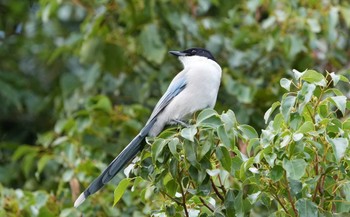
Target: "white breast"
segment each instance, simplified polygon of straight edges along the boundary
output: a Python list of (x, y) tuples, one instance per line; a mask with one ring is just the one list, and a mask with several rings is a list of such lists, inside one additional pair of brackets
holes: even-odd
[(220, 84), (222, 71), (220, 66), (216, 62), (204, 57), (194, 56), (189, 57), (180, 57), (185, 69), (179, 73), (184, 73), (187, 83), (185, 89), (175, 97), (158, 117), (156, 122), (149, 134), (152, 136), (156, 136), (161, 132), (165, 125), (174, 120), (183, 120), (187, 116), (199, 110), (206, 108), (213, 108), (215, 104)]

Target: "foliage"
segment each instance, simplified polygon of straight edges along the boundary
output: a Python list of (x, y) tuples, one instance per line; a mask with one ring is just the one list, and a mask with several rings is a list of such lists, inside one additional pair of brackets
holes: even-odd
[[(282, 79), (283, 86), (289, 91), (283, 95), (282, 100), (274, 103), (264, 116), (267, 126), (259, 136), (251, 126), (238, 123), (234, 113), (230, 109), (220, 115), (213, 110), (204, 110), (198, 116), (194, 125), (180, 130), (173, 128), (164, 132), (150, 144), (151, 148), (142, 152), (141, 159), (136, 165), (134, 171), (136, 175), (134, 186), (139, 183), (139, 177), (149, 181), (145, 193), (150, 187), (153, 192), (165, 196), (159, 212), (171, 216), (213, 216), (272, 216), (330, 216), (336, 213), (350, 213), (350, 179), (349, 175), (350, 161), (350, 118), (337, 118), (349, 112), (350, 104), (339, 90), (332, 86), (341, 81), (350, 82), (347, 78), (329, 72), (325, 77), (312, 69), (301, 72), (294, 70), (294, 79)], [(242, 143), (247, 145), (247, 149), (241, 150), (237, 147)], [(129, 183), (130, 177), (125, 179)]]
[[(337, 89), (322, 86), (323, 77), (309, 70), (293, 80), (280, 78), (294, 75), (291, 69), (303, 70), (307, 68), (337, 73), (326, 75), (326, 85), (349, 76), (349, 43), (350, 11), (348, 2), (286, 1), (267, 1), (263, 0), (235, 1), (212, 0), (174, 1), (161, 0), (143, 1), (116, 0), (108, 1), (61, 0), (20, 1), (2, 0), (0, 4), (0, 102), (0, 215), (19, 216), (80, 216), (82, 212), (89, 216), (145, 216), (164, 213), (182, 213), (183, 206), (171, 201), (166, 193), (177, 200), (183, 198), (173, 191), (180, 190), (179, 182), (169, 181), (169, 175), (165, 174), (164, 183), (158, 182), (170, 168), (161, 167), (161, 161), (173, 166), (176, 159), (179, 163), (179, 168), (171, 168), (180, 176), (190, 175), (180, 184), (186, 189), (192, 183), (204, 188), (186, 193), (186, 203), (192, 204), (187, 211), (210, 213), (210, 208), (197, 205), (203, 203), (216, 208), (217, 215), (224, 214), (227, 205), (235, 214), (246, 213), (249, 206), (256, 213), (284, 213), (282, 205), (293, 215), (293, 205), (298, 212), (303, 207), (312, 207), (307, 212), (326, 212), (330, 211), (345, 212), (347, 205), (341, 202), (348, 191), (345, 142), (347, 129), (348, 106), (341, 95), (349, 97), (350, 89), (347, 82), (339, 82)], [(167, 50), (188, 48), (194, 46), (206, 47), (211, 50), (223, 69), (223, 77), (216, 110), (202, 112), (191, 129), (170, 129), (154, 140), (154, 145), (142, 153), (141, 158), (128, 185), (134, 188), (126, 190), (121, 199), (119, 190), (116, 196), (119, 201), (113, 208), (113, 189), (125, 177), (122, 173), (102, 191), (92, 197), (79, 210), (72, 208), (72, 202), (80, 192), (122, 149), (137, 133), (180, 66), (176, 60), (167, 56)], [(223, 194), (221, 187), (217, 189), (227, 203), (207, 189), (208, 175), (220, 187), (218, 176), (230, 177), (226, 184), (235, 183)], [(298, 189), (302, 185), (301, 191), (291, 191), (292, 204), (285, 185)], [(325, 191), (310, 198), (307, 194), (316, 188)], [(320, 163), (317, 176), (313, 157), (318, 156)], [(306, 109), (315, 115), (315, 119), (302, 113)], [(215, 146), (201, 142), (209, 137)], [(314, 141), (314, 144), (296, 145), (303, 141)], [(278, 146), (281, 137), (287, 151)], [(291, 92), (280, 99), (284, 88)], [(329, 97), (324, 103), (314, 104), (316, 99), (324, 100)], [(265, 189), (260, 189), (270, 181), (273, 185)], [(244, 154), (255, 161), (247, 163)], [(280, 196), (280, 201), (270, 197), (274, 194)], [(260, 176), (259, 183), (250, 184)], [(201, 162), (211, 163), (202, 168)], [(180, 168), (191, 168), (187, 173)], [(208, 152), (214, 158), (208, 161)], [(295, 167), (305, 169), (292, 171)], [(327, 150), (328, 155), (321, 161)], [(305, 180), (312, 176), (315, 180)], [(281, 127), (275, 128), (280, 121)]]

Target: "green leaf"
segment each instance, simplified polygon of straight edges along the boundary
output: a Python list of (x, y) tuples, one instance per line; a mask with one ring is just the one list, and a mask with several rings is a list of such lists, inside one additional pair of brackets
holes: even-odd
[(307, 164), (304, 160), (300, 159), (288, 160), (285, 158), (283, 160), (283, 167), (287, 174), (287, 177), (295, 180), (299, 180), (305, 173), (305, 171)]
[(125, 191), (129, 185), (131, 180), (130, 178), (126, 178), (122, 180), (121, 180), (116, 188), (114, 192), (114, 201), (113, 206), (115, 206), (121, 198)]
[(231, 163), (232, 165), (231, 157), (229, 152), (225, 146), (221, 146), (217, 148), (216, 149), (216, 154), (218, 159), (223, 167), (224, 168), (229, 172), (231, 172)]
[(228, 148), (232, 147), (230, 145), (230, 141), (223, 125), (222, 125), (218, 127), (217, 132), (221, 142)]
[(344, 138), (335, 138), (333, 139), (328, 136), (326, 136), (326, 139), (331, 145), (332, 146), (334, 155), (338, 163), (344, 157), (346, 150), (349, 144), (349, 143), (348, 139)]
[(284, 172), (283, 168), (279, 165), (277, 165), (273, 167), (270, 174), (270, 178), (274, 181), (276, 182), (280, 180), (282, 177)]
[(309, 132), (314, 131), (314, 124), (310, 121), (305, 121), (307, 122), (303, 123), (303, 125), (299, 128), (297, 132), (299, 132), (304, 134)]
[(347, 99), (345, 96), (333, 96), (335, 97), (331, 97), (331, 100), (340, 111), (342, 112), (343, 116), (345, 116), (346, 105)]
[(331, 73), (330, 74), (330, 75), (333, 81), (334, 86), (336, 86), (340, 79), (340, 76), (336, 74), (333, 72)]
[(227, 112), (222, 114), (221, 117), (222, 122), (224, 123), (225, 129), (227, 131), (231, 129), (235, 126), (237, 122), (236, 117), (233, 111), (232, 110), (228, 110)]
[(185, 144), (183, 145), (185, 152), (186, 159), (195, 167), (198, 167), (199, 164), (196, 157), (197, 154), (196, 153), (195, 144), (190, 142), (187, 140), (185, 140)]
[(198, 159), (199, 161), (202, 160), (202, 159), (210, 150), (212, 146), (212, 143), (208, 141), (205, 141), (201, 142), (201, 143), (198, 148)]
[(162, 156), (161, 155), (162, 152), (167, 143), (167, 141), (163, 139), (156, 139), (156, 140), (153, 144), (151, 148), (152, 152), (152, 158), (154, 162), (159, 161), (161, 163), (163, 163), (163, 159), (164, 160)]
[(273, 103), (271, 107), (268, 109), (264, 115), (265, 124), (267, 124), (269, 118), (274, 111), (279, 105), (280, 107), (280, 102), (277, 102)]
[(288, 122), (290, 118), (290, 114), (295, 103), (297, 97), (293, 96), (290, 95), (282, 99), (281, 105), (280, 109), (286, 123), (287, 122)]
[(218, 115), (216, 111), (213, 109), (205, 109), (201, 111), (198, 115), (197, 119), (197, 123), (201, 123), (213, 116), (217, 116)]
[(100, 96), (95, 106), (93, 106), (97, 109), (100, 109), (108, 113), (112, 112), (112, 105), (109, 99), (105, 96)]
[(301, 77), (301, 79), (310, 83), (312, 83), (321, 86), (325, 87), (327, 84), (327, 83), (323, 75), (314, 70), (307, 70)]
[(295, 69), (291, 70), (293, 71), (294, 78), (297, 80), (299, 80), (307, 70), (306, 70), (303, 72), (299, 72), (299, 71)]
[(226, 215), (224, 216), (233, 217), (235, 216), (235, 197), (234, 193), (232, 189), (229, 189), (225, 196), (224, 204), (226, 208)]
[(290, 91), (290, 86), (292, 82), (291, 80), (284, 78), (283, 77), (280, 81), (280, 83), (281, 87), (282, 87), (288, 91)]
[(242, 125), (238, 126), (238, 129), (242, 131), (242, 136), (243, 136), (249, 139), (258, 138), (258, 135), (255, 129), (252, 127), (248, 125)]
[(161, 34), (159, 33), (158, 28), (155, 24), (151, 24), (144, 26), (140, 35), (139, 40), (139, 44), (141, 45), (141, 49), (140, 49), (143, 56), (148, 60), (157, 64), (158, 64), (162, 63), (166, 53), (166, 48), (161, 38)]
[(340, 6), (340, 12), (341, 12), (343, 16), (342, 16), (344, 19), (347, 26), (348, 27), (350, 27), (350, 8), (344, 5), (345, 6)]
[(46, 165), (48, 161), (52, 159), (52, 156), (50, 155), (45, 155), (41, 157), (37, 164), (37, 170), (38, 174), (40, 174)]
[(299, 216), (318, 216), (318, 210), (317, 205), (308, 199), (306, 198), (302, 198), (298, 200), (297, 200), (295, 205), (298, 212)]
[(194, 126), (190, 126), (189, 128), (185, 128), (181, 130), (181, 136), (186, 139), (192, 142), (194, 142), (194, 136), (195, 136), (197, 132), (197, 128)]
[(177, 189), (178, 185), (176, 181), (173, 179), (171, 179), (168, 183), (167, 181), (166, 188), (166, 189), (169, 195), (171, 196), (175, 196)]
[(180, 159), (178, 158), (180, 158), (178, 153), (177, 151), (177, 147), (179, 144), (179, 139), (177, 138), (173, 138), (168, 144), (169, 149), (173, 156), (178, 160)]
[(306, 105), (311, 99), (316, 88), (317, 87), (313, 84), (304, 83), (301, 90), (299, 91), (297, 97), (299, 102), (300, 100), (301, 102), (298, 107), (298, 111), (301, 115), (303, 112), (304, 108)]

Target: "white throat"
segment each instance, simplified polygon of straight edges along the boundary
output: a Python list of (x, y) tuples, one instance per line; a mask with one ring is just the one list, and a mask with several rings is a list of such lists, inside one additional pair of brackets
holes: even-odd
[(185, 69), (192, 66), (203, 66), (205, 67), (207, 65), (213, 66), (218, 69), (217, 70), (221, 72), (221, 68), (216, 62), (212, 60), (207, 58), (208, 57), (198, 56), (180, 56), (179, 59), (182, 63)]

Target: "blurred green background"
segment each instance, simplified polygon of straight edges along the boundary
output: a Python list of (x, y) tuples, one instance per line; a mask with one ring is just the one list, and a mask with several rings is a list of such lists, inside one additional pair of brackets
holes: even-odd
[[(39, 0), (0, 0), (0, 216), (80, 216), (82, 211), (88, 216), (148, 216), (161, 206), (162, 198), (151, 196), (141, 199), (137, 191), (127, 191), (120, 203), (113, 207), (113, 191), (122, 174), (95, 196), (90, 198), (86, 205), (78, 210), (72, 208), (72, 203), (77, 196), (122, 149), (145, 123), (152, 109), (172, 79), (182, 67), (177, 59), (167, 54), (168, 50), (181, 50), (192, 47), (204, 47), (211, 51), (223, 69), (223, 78), (216, 108), (219, 112), (229, 109), (234, 110), (239, 121), (254, 126), (258, 132), (264, 126), (263, 115), (272, 103), (280, 98), (283, 92), (279, 85), (280, 77), (289, 77), (291, 70), (315, 69), (322, 72), (329, 71), (350, 77), (350, 5), (349, 1), (287, 0), (228, 0), (151, 0), (147, 1), (135, 0)], [(344, 92), (350, 97), (350, 90), (344, 85)]]

